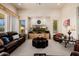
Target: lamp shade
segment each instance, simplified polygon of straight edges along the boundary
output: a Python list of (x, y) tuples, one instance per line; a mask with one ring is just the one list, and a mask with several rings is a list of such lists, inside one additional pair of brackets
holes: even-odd
[(24, 30), (24, 27), (21, 27), (21, 30)]

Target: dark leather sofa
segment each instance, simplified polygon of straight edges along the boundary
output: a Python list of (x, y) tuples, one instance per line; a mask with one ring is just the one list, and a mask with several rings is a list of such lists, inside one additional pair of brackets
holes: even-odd
[(35, 37), (32, 41), (32, 45), (36, 48), (44, 48), (48, 46), (48, 40), (46, 38), (40, 37), (42, 38), (38, 37), (36, 39)]
[(21, 36), (21, 35), (16, 32), (8, 32), (4, 33), (0, 33), (0, 42), (1, 40), (0, 45), (0, 52), (4, 52), (11, 53), (12, 52), (24, 42), (25, 42), (26, 36), (26, 35)]

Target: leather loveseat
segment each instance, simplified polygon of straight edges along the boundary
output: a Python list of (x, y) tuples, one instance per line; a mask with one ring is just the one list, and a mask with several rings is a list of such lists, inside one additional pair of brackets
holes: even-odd
[(4, 52), (11, 53), (13, 51), (22, 44), (25, 40), (25, 36), (22, 36), (16, 32), (7, 32), (5, 33), (0, 33), (0, 52)]
[(38, 38), (34, 38), (32, 41), (32, 45), (37, 48), (44, 48), (48, 46), (48, 40), (46, 38), (40, 37), (36, 37)]

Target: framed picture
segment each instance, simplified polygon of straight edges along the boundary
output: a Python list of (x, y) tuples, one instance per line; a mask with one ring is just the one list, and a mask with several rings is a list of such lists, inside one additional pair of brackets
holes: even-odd
[(64, 22), (64, 25), (65, 27), (70, 26), (70, 19), (66, 19)]

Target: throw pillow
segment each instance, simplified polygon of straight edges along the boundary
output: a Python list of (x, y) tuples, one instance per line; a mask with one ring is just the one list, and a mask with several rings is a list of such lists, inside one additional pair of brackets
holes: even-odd
[(4, 45), (9, 43), (10, 41), (8, 37), (2, 37), (3, 42), (4, 40)]
[(14, 40), (19, 38), (19, 35), (13, 35), (13, 38)]

